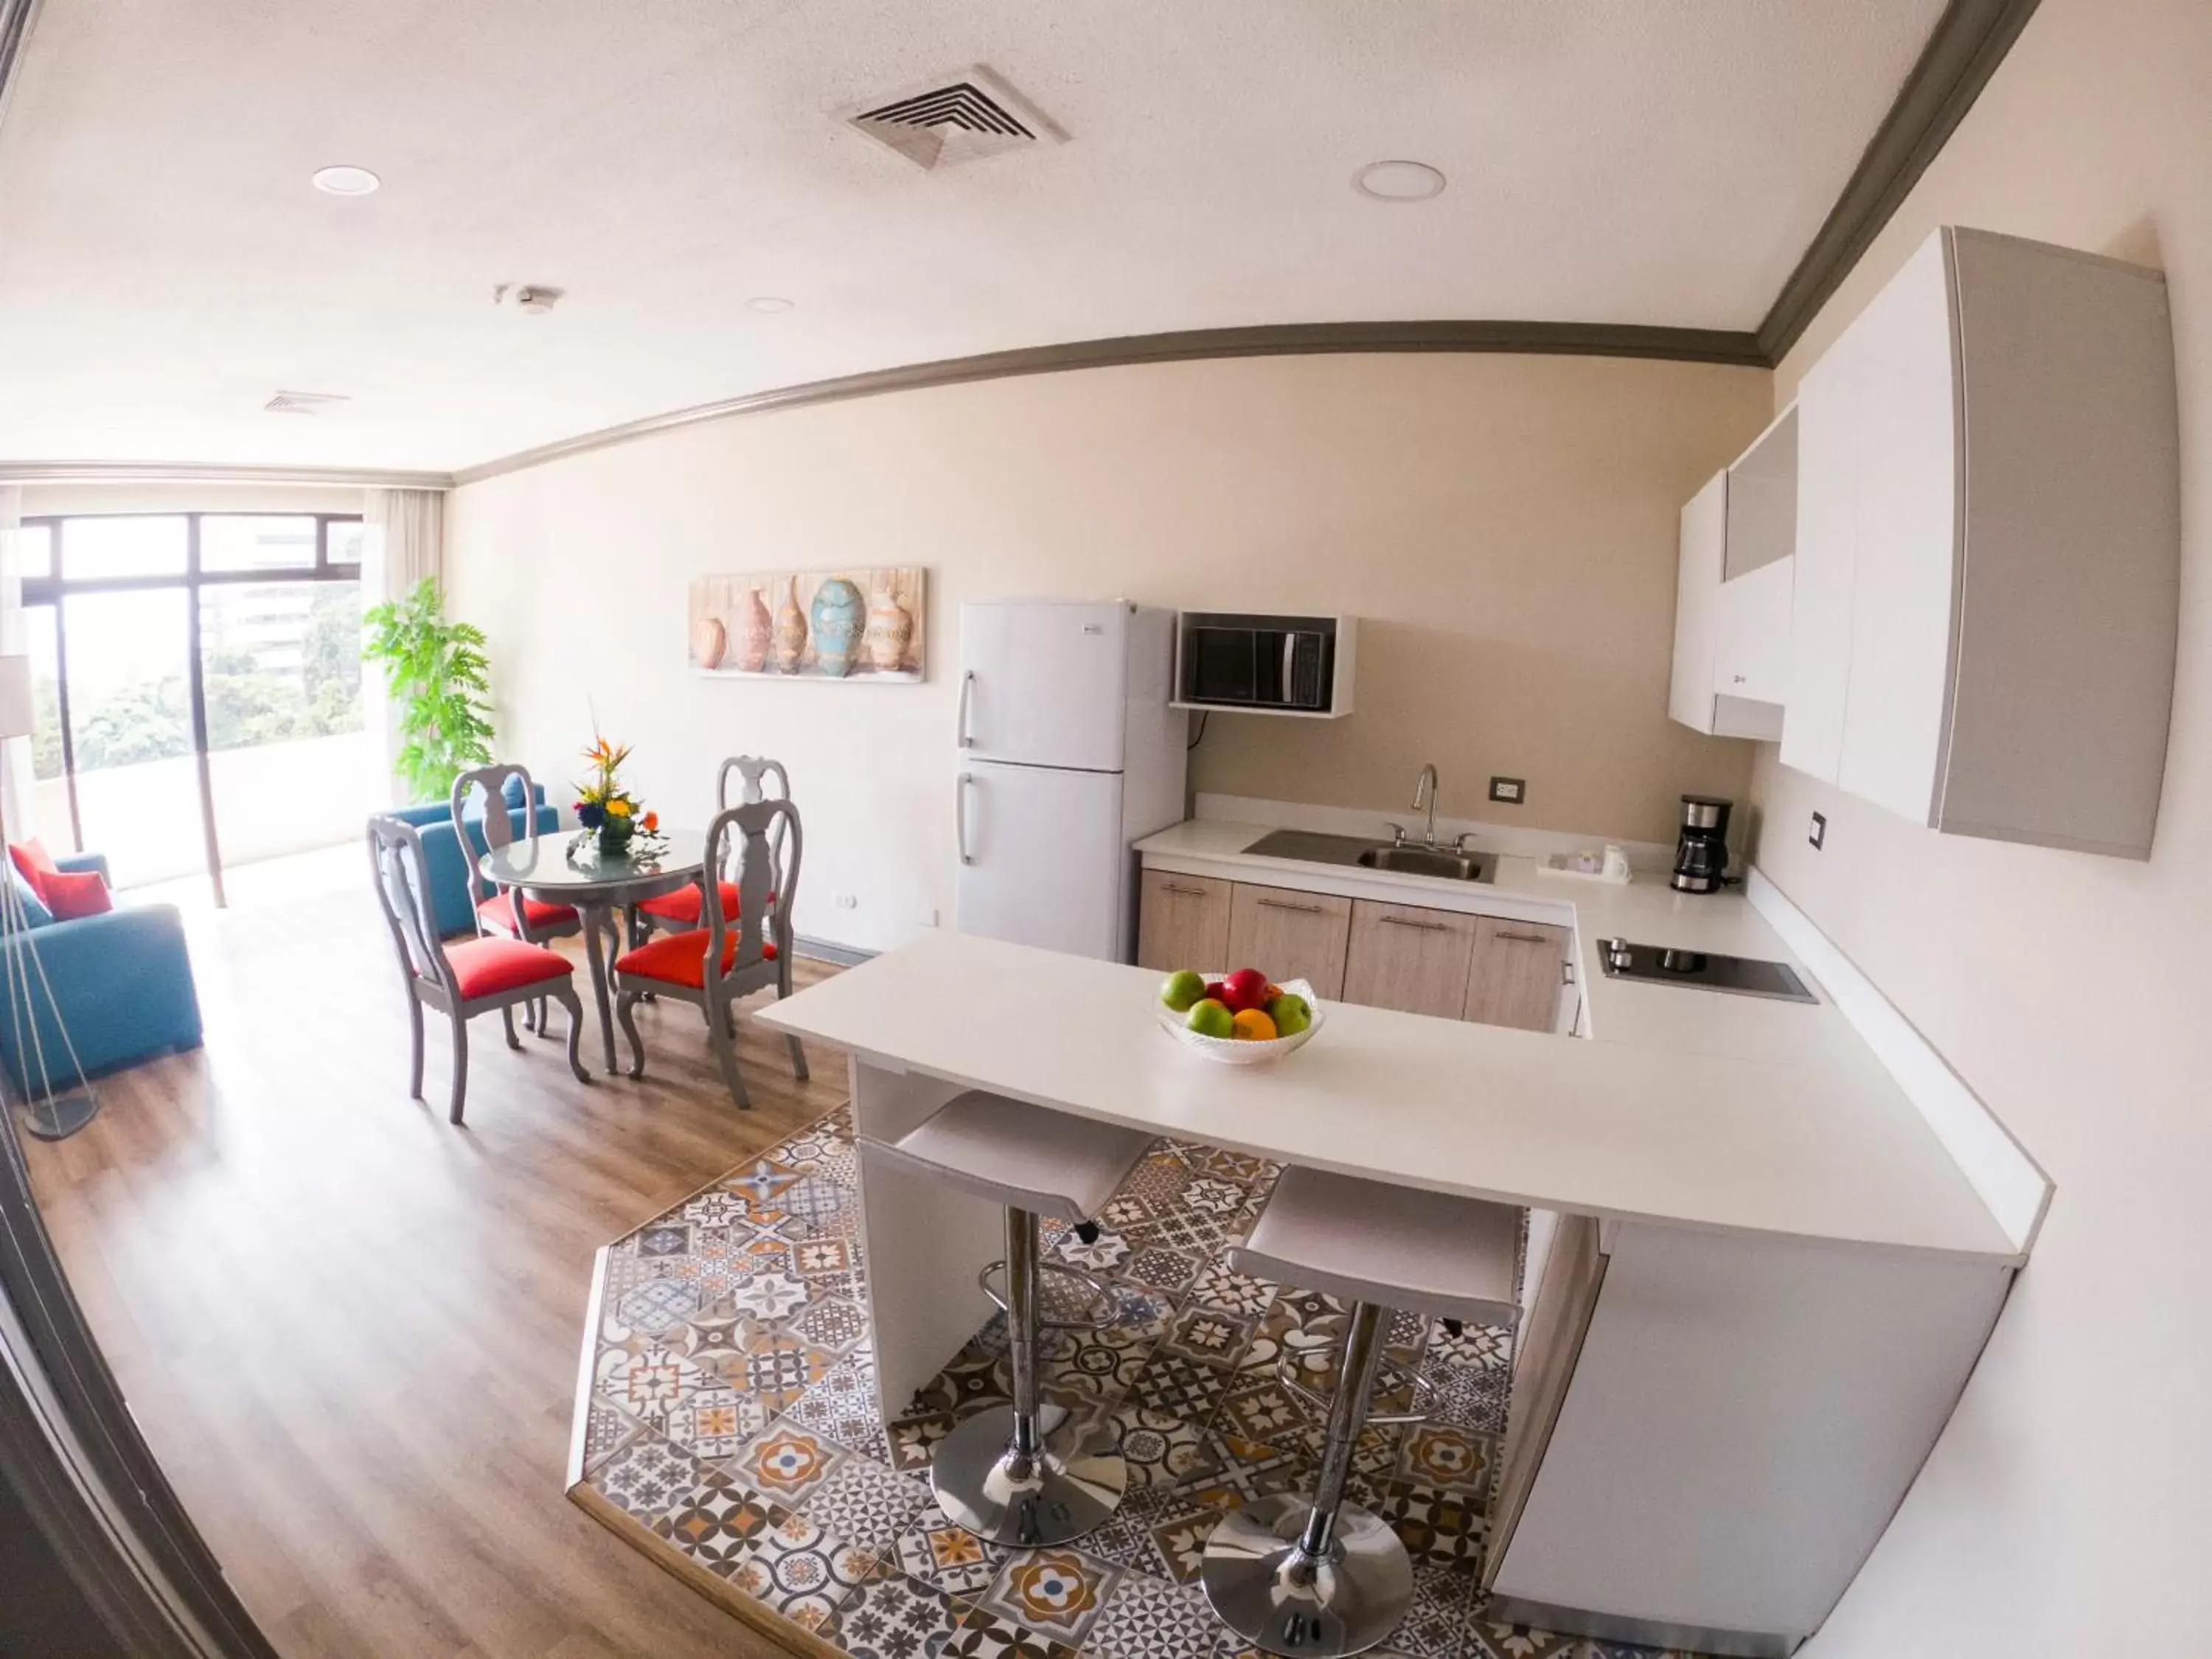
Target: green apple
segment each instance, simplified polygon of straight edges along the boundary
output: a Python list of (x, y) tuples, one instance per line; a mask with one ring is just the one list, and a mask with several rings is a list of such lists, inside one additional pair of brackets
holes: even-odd
[(1311, 1024), (1311, 1009), (1305, 999), (1295, 994), (1285, 992), (1269, 1000), (1265, 1010), (1273, 1023), (1279, 1036), (1291, 1036), (1306, 1030)]
[(1202, 975), (1194, 971), (1185, 969), (1171, 973), (1164, 982), (1159, 994), (1162, 1004), (1170, 1011), (1180, 1013), (1186, 1012), (1206, 996), (1206, 982)]
[(1187, 1029), (1204, 1036), (1228, 1039), (1233, 1036), (1233, 1017), (1225, 1004), (1207, 997), (1200, 1000), (1191, 1006), (1186, 1019)]

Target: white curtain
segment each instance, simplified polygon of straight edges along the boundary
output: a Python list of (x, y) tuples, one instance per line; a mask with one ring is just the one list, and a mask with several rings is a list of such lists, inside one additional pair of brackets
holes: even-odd
[[(426, 577), (443, 583), (443, 492), (421, 489), (369, 489), (364, 502), (363, 602), (366, 605), (403, 598)], [(387, 699), (381, 667), (373, 665), (363, 681), (365, 726), (379, 738), (373, 747), (377, 798), (398, 805), (407, 803), (406, 788), (395, 774), (394, 759), (398, 750), (397, 713)]]
[[(17, 484), (0, 483), (0, 654), (21, 654), (27, 648), (21, 595), (25, 538), (21, 534), (21, 488)], [(3, 817), (8, 838), (21, 842), (38, 834), (31, 739), (24, 738), (0, 739), (0, 817)]]

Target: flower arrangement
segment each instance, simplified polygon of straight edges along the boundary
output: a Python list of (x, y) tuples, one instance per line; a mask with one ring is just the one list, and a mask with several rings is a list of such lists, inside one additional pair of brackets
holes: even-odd
[(599, 851), (607, 854), (623, 854), (637, 834), (654, 835), (659, 828), (658, 814), (643, 809), (619, 780), (618, 770), (631, 751), (627, 744), (612, 744), (595, 732), (594, 743), (581, 752), (592, 767), (592, 777), (576, 786), (578, 795), (574, 808), (579, 823), (594, 836)]

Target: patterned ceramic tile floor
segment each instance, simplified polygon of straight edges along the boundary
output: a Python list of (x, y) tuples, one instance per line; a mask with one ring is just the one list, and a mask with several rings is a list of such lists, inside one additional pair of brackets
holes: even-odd
[[(1324, 1383), (1346, 1310), (1329, 1297), (1236, 1273), (1224, 1255), (1255, 1218), (1278, 1171), (1266, 1162), (1193, 1144), (1158, 1141), (1103, 1215), (1100, 1237), (1086, 1244), (1055, 1224), (1051, 1254), (1106, 1277), (1116, 1297), (1113, 1322), (1098, 1333), (1054, 1336), (1044, 1382), (1051, 1399), (1111, 1425), (1132, 1472), (1126, 1502), (1103, 1529), (1068, 1547), (1017, 1552), (985, 1543), (945, 1520), (927, 1486), (933, 1447), (961, 1415), (1007, 1396), (1003, 1324), (988, 1326), (884, 1427), (875, 1398), (849, 1118), (840, 1110), (611, 1246), (604, 1256), (580, 1432), (582, 1476), (599, 1514), (640, 1548), (683, 1557), (693, 1581), (763, 1604), (854, 1659), (1246, 1659), (1247, 1650), (1213, 1621), (1196, 1581), (1205, 1542), (1221, 1514), (1266, 1492), (1310, 1489), (1320, 1432), (1276, 1379), (1284, 1360)], [(1431, 1420), (1410, 1429), (1370, 1428), (1355, 1457), (1353, 1496), (1391, 1521), (1417, 1563), (1414, 1606), (1376, 1659), (1660, 1659), (1654, 1652), (1488, 1621), (1477, 1581), (1506, 1409), (1511, 1347), (1505, 1332), (1470, 1328), (1456, 1339), (1401, 1315), (1390, 1330), (1391, 1355), (1436, 1384)]]

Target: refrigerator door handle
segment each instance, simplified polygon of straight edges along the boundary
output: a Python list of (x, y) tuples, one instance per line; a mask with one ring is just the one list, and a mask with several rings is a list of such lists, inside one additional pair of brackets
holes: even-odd
[(966, 804), (969, 791), (974, 781), (973, 774), (963, 772), (958, 776), (956, 794), (956, 838), (959, 860), (963, 865), (972, 865), (974, 860), (968, 846)]
[(957, 744), (963, 749), (974, 747), (974, 739), (969, 730), (969, 716), (972, 690), (975, 678), (974, 670), (963, 672), (960, 690), (957, 723)]

